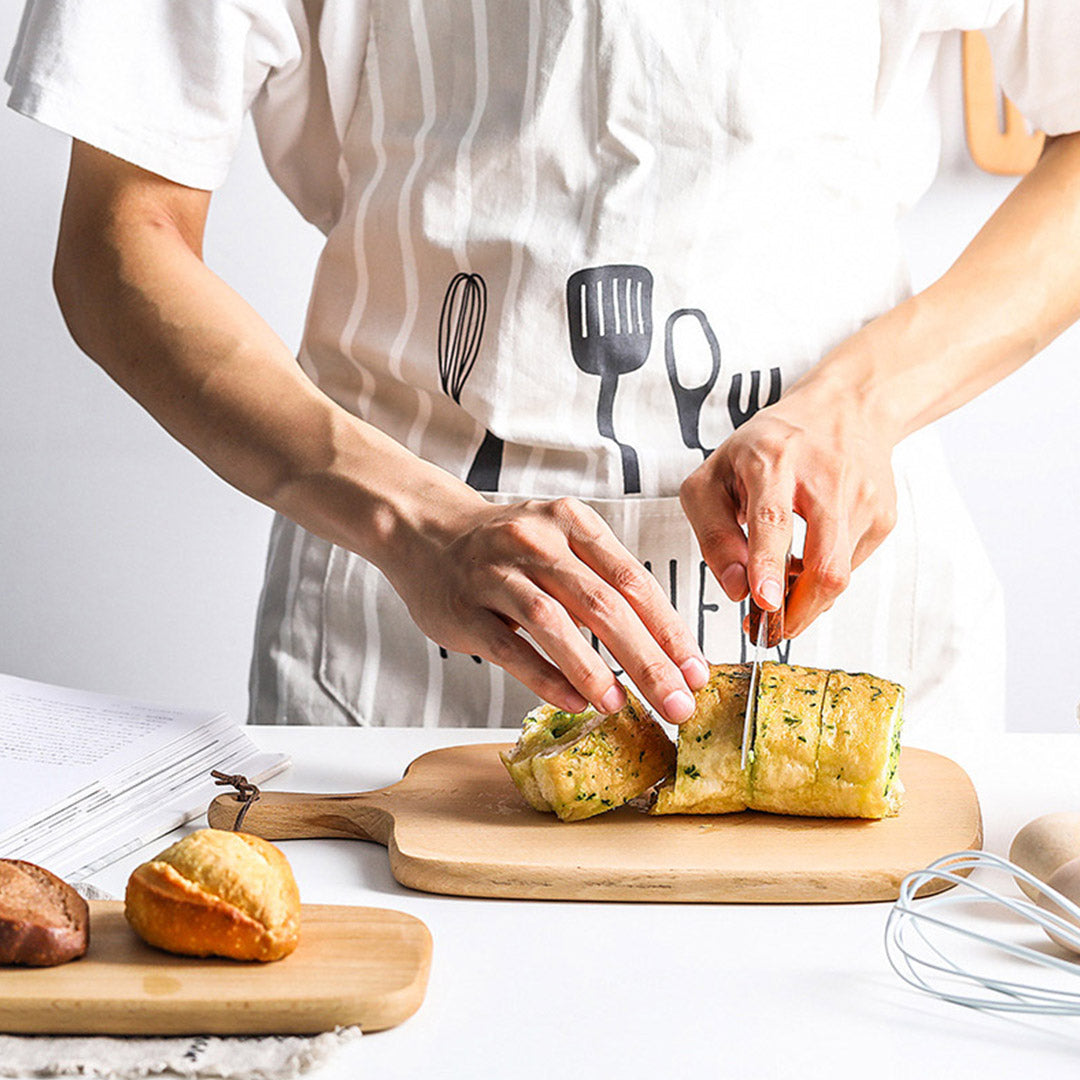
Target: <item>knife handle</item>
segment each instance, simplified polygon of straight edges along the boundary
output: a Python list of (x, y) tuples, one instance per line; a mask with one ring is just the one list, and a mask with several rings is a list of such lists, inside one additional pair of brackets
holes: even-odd
[(762, 641), (762, 645), (767, 648), (776, 648), (784, 637), (784, 604), (775, 612), (766, 612), (759, 608), (751, 597), (749, 601), (749, 611), (747, 617), (747, 632), (750, 642), (755, 643), (759, 640), (759, 635), (762, 618), (766, 621), (765, 637)]

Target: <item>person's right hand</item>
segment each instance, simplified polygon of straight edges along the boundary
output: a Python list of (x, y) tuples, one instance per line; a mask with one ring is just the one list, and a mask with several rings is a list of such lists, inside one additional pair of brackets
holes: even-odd
[[(621, 544), (600, 516), (585, 504), (570, 498), (495, 506), (479, 498), (453, 510), (452, 523), (397, 532), (396, 554), (380, 565), (422, 632), (449, 650), (477, 655), (497, 664), (549, 702), (568, 711), (581, 712), (589, 703), (606, 714), (620, 709), (626, 693), (579, 627), (592, 631), (652, 706), (666, 719), (679, 724), (693, 714), (693, 691), (707, 683), (709, 667), (654, 577)], [(546, 657), (518, 631), (526, 631)]]

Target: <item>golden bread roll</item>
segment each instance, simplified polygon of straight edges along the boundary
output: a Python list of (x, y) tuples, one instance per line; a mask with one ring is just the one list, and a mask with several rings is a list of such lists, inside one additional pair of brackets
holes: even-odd
[(254, 835), (204, 828), (185, 837), (131, 873), (125, 895), (125, 917), (136, 933), (151, 945), (175, 953), (198, 956), (220, 956), (241, 960), (273, 961), (292, 953), (299, 939), (300, 903), (298, 888), (285, 856), (275, 846)]
[(746, 809), (805, 816), (880, 818), (899, 813), (903, 787), (897, 774), (902, 720), (903, 687), (875, 676), (768, 663), (761, 664), (756, 699), (755, 736), (745, 771), (741, 766), (741, 741), (748, 689), (748, 665), (712, 666), (710, 684), (696, 695), (696, 713), (679, 728), (675, 779), (659, 789), (651, 813), (728, 813)]
[(606, 716), (591, 708), (580, 714), (571, 714), (545, 704), (529, 713), (516, 746), (499, 755), (522, 795), (533, 809), (555, 813), (566, 822), (595, 816), (641, 795), (672, 773), (676, 749), (663, 730), (630, 693), (625, 708)]

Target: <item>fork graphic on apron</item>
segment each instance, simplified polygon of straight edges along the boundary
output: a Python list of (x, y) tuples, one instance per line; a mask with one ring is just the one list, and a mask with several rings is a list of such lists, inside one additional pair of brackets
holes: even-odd
[(734, 430), (754, 416), (759, 409), (768, 407), (779, 401), (781, 394), (781, 370), (777, 366), (770, 369), (770, 380), (768, 397), (764, 404), (760, 404), (761, 371), (757, 370), (750, 371), (750, 383), (749, 396), (746, 408), (741, 406), (742, 390), (742, 373), (736, 373), (732, 378), (729, 390), (728, 403), (728, 412)]
[(597, 409), (598, 432), (620, 447), (625, 494), (641, 492), (638, 458), (634, 448), (616, 438), (613, 423), (614, 398), (619, 376), (636, 371), (644, 364), (650, 351), (652, 331), (652, 274), (643, 266), (614, 264), (577, 270), (567, 280), (566, 295), (570, 342), (573, 358), (580, 371), (601, 377)]

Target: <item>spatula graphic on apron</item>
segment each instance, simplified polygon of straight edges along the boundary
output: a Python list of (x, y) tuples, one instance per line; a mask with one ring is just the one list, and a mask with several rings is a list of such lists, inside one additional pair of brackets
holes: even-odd
[[(442, 389), (459, 405), (462, 390), (476, 362), (486, 319), (487, 294), (485, 282), (479, 274), (458, 273), (451, 279), (445, 295), (440, 316), (438, 340), (438, 359)], [(487, 430), (466, 477), (466, 483), (478, 490), (493, 491), (498, 489), (503, 453), (503, 441)]]
[(614, 398), (619, 376), (637, 370), (645, 363), (651, 347), (653, 278), (649, 270), (641, 266), (614, 264), (577, 270), (567, 280), (567, 311), (572, 357), (581, 371), (601, 378), (597, 409), (598, 432), (619, 446), (623, 466), (624, 493), (641, 493), (638, 459), (634, 448), (616, 438), (613, 423)]
[[(718, 340), (705, 314), (700, 309), (677, 309), (669, 316), (665, 328), (665, 359), (670, 383), (675, 400), (683, 442), (690, 449), (701, 450), (705, 459), (713, 451), (704, 447), (700, 439), (700, 420), (703, 404), (716, 382), (721, 367), (721, 355)], [(683, 386), (679, 378), (675, 353), (674, 332), (678, 320), (691, 315), (697, 322), (702, 332), (710, 355), (711, 367), (709, 376), (701, 385), (694, 387)]]

